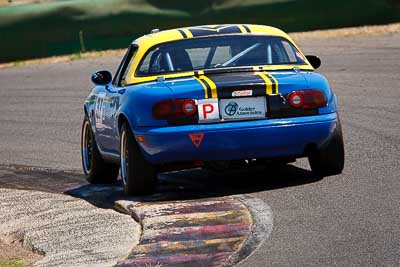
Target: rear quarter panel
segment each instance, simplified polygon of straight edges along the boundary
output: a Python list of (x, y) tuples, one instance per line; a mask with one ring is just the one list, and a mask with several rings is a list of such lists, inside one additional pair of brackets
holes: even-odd
[(327, 98), (328, 103), (327, 106), (319, 109), (319, 113), (321, 114), (325, 114), (332, 113), (337, 111), (337, 98), (335, 94), (331, 88), (327, 79), (322, 75), (316, 72), (303, 72), (303, 75), (307, 81), (309, 89), (317, 89), (322, 90), (325, 94)]
[(152, 111), (154, 104), (162, 100), (169, 99), (173, 97), (173, 95), (171, 91), (165, 84), (157, 82), (148, 82), (150, 83), (145, 83), (128, 86), (125, 87), (125, 91), (121, 97), (121, 103), (118, 116), (124, 115), (127, 119), (129, 123), (133, 130), (138, 126), (143, 127), (162, 126), (166, 126), (168, 122), (160, 120), (156, 120), (153, 118)]

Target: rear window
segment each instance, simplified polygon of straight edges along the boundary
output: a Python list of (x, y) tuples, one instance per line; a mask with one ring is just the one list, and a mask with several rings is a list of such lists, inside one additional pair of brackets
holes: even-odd
[(158, 45), (150, 49), (143, 58), (136, 73), (136, 76), (144, 76), (169, 73), (207, 69), (247, 66), (268, 65), (306, 64), (301, 54), (293, 45), (284, 38), (271, 36), (214, 36), (200, 38), (186, 39)]

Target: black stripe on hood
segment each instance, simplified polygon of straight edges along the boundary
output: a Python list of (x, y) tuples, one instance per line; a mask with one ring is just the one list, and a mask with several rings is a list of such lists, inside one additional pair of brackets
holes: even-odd
[(261, 96), (266, 95), (266, 84), (264, 80), (258, 74), (252, 73), (230, 73), (228, 74), (217, 74), (207, 75), (207, 77), (213, 81), (216, 85), (217, 89), (218, 98), (232, 98), (232, 93), (235, 91), (252, 90), (252, 96)]

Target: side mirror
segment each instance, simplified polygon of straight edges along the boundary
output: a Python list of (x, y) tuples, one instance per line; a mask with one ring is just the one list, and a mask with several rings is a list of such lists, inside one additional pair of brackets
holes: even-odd
[(306, 55), (307, 60), (308, 60), (314, 69), (318, 69), (321, 65), (321, 60), (318, 56), (310, 55)]
[(96, 72), (91, 75), (91, 81), (96, 85), (107, 85), (111, 83), (112, 79), (112, 75), (109, 71), (103, 70), (105, 71), (100, 71)]

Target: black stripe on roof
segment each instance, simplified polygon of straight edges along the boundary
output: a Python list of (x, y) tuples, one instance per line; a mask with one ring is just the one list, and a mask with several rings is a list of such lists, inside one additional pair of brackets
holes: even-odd
[(247, 25), (243, 24), (242, 26), (244, 27), (247, 33), (251, 33), (251, 31), (249, 27)]
[(183, 38), (187, 38), (187, 36), (185, 32), (183, 30), (179, 29), (177, 30), (182, 34)]
[(230, 25), (226, 26), (222, 25), (221, 26), (213, 27), (202, 26), (198, 27), (194, 27), (188, 28), (188, 29), (194, 37), (198, 37), (205, 36), (222, 34), (226, 34), (241, 33), (241, 32), (240, 28), (236, 25)]

